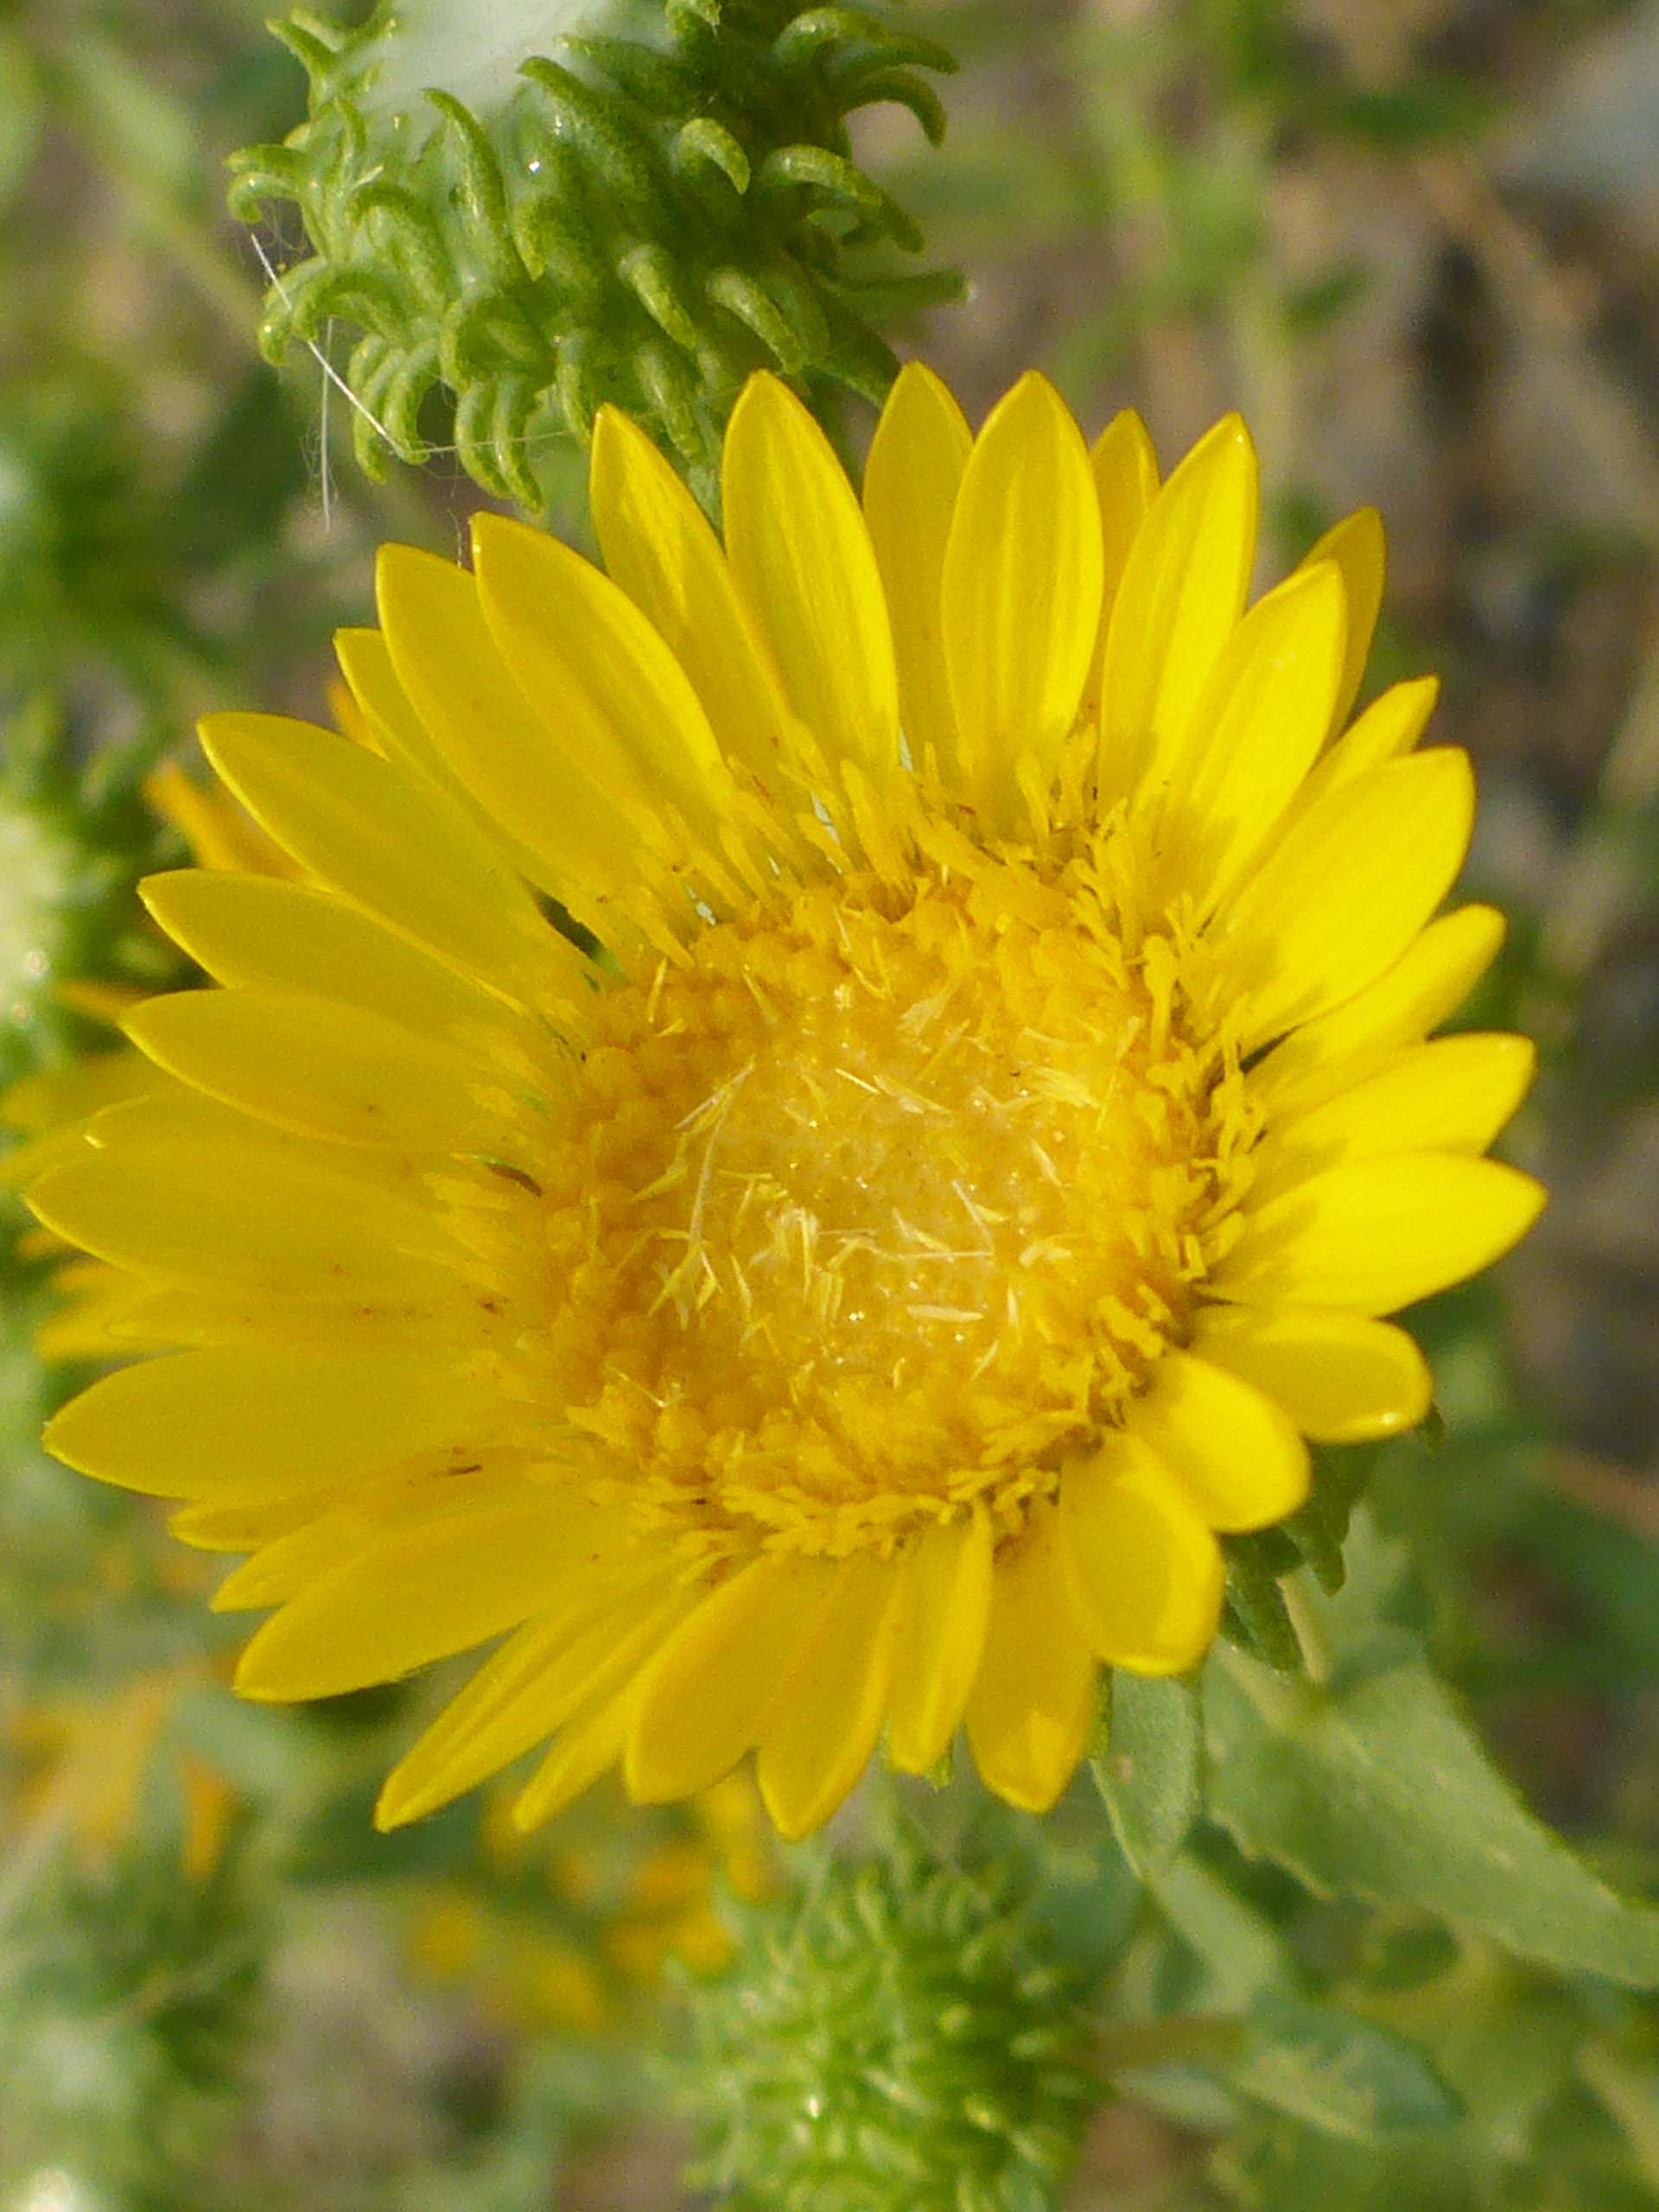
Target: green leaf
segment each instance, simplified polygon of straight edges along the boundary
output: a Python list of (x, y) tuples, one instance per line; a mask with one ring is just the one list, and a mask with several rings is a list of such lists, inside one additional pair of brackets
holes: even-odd
[(1406, 2037), (1342, 2011), (1274, 1995), (1259, 2003), (1253, 2016), (1250, 2046), (1230, 2074), (1231, 2085), (1247, 2096), (1333, 2135), (1359, 2141), (1403, 2132), (1448, 2127), (1459, 2117), (1461, 2107), (1426, 2054)]
[(1192, 1853), (1186, 1853), (1157, 1873), (1149, 1886), (1166, 1921), (1209, 1970), (1211, 2000), (1224, 2009), (1246, 2008), (1274, 1993), (1290, 1993), (1295, 1987), (1292, 1964), (1274, 1924), (1237, 1895), (1234, 1889)]
[(1367, 1672), (1340, 1671), (1328, 1686), (1286, 1681), (1242, 1653), (1220, 1645), (1205, 1674), (1205, 1714), (1211, 1770), (1208, 1809), (1247, 1853), (1278, 1862), (1317, 1893), (1415, 1904), (1456, 1925), (1483, 1931), (1520, 1955), (1560, 1968), (1593, 1972), (1635, 1986), (1659, 1986), (1659, 1911), (1619, 1898), (1528, 1810), (1418, 1654), (1402, 1635)]
[(1222, 1634), (1268, 1662), (1274, 1669), (1289, 1675), (1301, 1672), (1304, 1656), (1287, 1612), (1278, 1577), (1296, 1565), (1298, 1554), (1280, 1529), (1268, 1530), (1229, 1539), (1224, 1547), (1227, 1567), (1227, 1604)]
[(1231, 2201), (1254, 2212), (1476, 2212), (1504, 2201), (1478, 2193), (1461, 2146), (1438, 2136), (1393, 2139), (1365, 2145), (1325, 2135), (1279, 2116), (1224, 2145), (1211, 2165), (1211, 2177)]
[(1093, 1762), (1093, 1770), (1119, 1843), (1135, 1872), (1145, 1878), (1172, 1861), (1195, 1823), (1201, 1808), (1203, 1734), (1199, 1694), (1195, 1681), (1149, 1679), (1120, 1672), (1114, 1680), (1109, 1743), (1103, 1755)]

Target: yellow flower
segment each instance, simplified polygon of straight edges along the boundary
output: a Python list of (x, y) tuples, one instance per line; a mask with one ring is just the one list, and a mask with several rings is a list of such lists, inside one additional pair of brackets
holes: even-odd
[(1380, 524), (1357, 515), (1247, 613), (1258, 498), (1252, 448), (1236, 418), (1218, 424), (1160, 488), (1144, 429), (1121, 416), (1090, 454), (1052, 387), (1027, 377), (973, 436), (938, 379), (907, 370), (881, 419), (859, 502), (820, 430), (781, 383), (756, 378), (734, 410), (724, 454), (724, 549), (650, 442), (613, 411), (598, 426), (592, 505), (608, 575), (522, 524), (480, 517), (474, 575), (406, 548), (383, 556), (379, 631), (344, 634), (340, 661), (383, 756), (295, 721), (221, 715), (203, 733), (218, 773), (310, 880), (185, 872), (150, 881), (150, 910), (224, 988), (152, 1001), (127, 1026), (175, 1088), (107, 1111), (32, 1193), (42, 1220), (130, 1276), (125, 1326), (176, 1352), (106, 1376), (57, 1417), (49, 1440), (72, 1465), (176, 1499), (187, 1541), (251, 1554), (218, 1602), (279, 1609), (250, 1643), (238, 1681), (256, 1699), (309, 1698), (374, 1682), (506, 1636), (389, 1778), (378, 1818), (414, 1819), (552, 1738), (516, 1808), (533, 1826), (616, 1764), (637, 1801), (690, 1796), (755, 1753), (760, 1792), (784, 1834), (810, 1832), (843, 1799), (881, 1737), (901, 1770), (931, 1770), (963, 1724), (982, 1778), (1017, 1807), (1052, 1804), (1090, 1740), (1101, 1666), (1179, 1674), (1203, 1656), (1223, 1602), (1222, 1533), (1273, 1524), (1304, 1500), (1309, 1438), (1371, 1438), (1420, 1419), (1431, 1384), (1412, 1339), (1377, 1317), (1479, 1268), (1524, 1232), (1541, 1199), (1530, 1180), (1480, 1156), (1524, 1091), (1532, 1054), (1516, 1038), (1427, 1039), (1491, 959), (1502, 925), (1478, 906), (1433, 919), (1465, 854), (1473, 791), (1460, 752), (1415, 752), (1435, 687), (1396, 686), (1345, 730), (1382, 583)]

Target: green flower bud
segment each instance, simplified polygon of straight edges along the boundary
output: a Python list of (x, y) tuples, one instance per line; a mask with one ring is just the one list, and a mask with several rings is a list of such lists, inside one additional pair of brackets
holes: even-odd
[(916, 226), (852, 158), (846, 118), (874, 102), (904, 104), (937, 141), (944, 117), (925, 72), (953, 68), (950, 54), (868, 6), (804, 6), (799, 0), (504, 0), (486, 14), (459, 0), (385, 0), (350, 32), (302, 11), (279, 29), (310, 75), (308, 118), (279, 146), (254, 146), (233, 156), (232, 210), (254, 222), (271, 202), (297, 202), (313, 252), (274, 280), (261, 342), (272, 359), (340, 319), (362, 332), (348, 365), (358, 457), (371, 476), (384, 475), (388, 450), (415, 462), (427, 454), (428, 397), (442, 388), (454, 449), (484, 490), (533, 509), (545, 505), (560, 446), (588, 437), (597, 407), (609, 400), (647, 426), (711, 499), (721, 430), (734, 393), (754, 367), (772, 367), (806, 385), (883, 396), (895, 362), (873, 323), (905, 306), (956, 295), (953, 276), (897, 273), (892, 254), (921, 248)]
[(698, 2132), (703, 2156), (690, 2180), (766, 2212), (1051, 2212), (1099, 2088), (1082, 2069), (1086, 2040), (1075, 1993), (1004, 1875), (935, 1866), (907, 1853), (893, 1863), (836, 1867), (776, 1916), (749, 1915), (747, 1939), (729, 1974), (692, 1993), (694, 2055), (681, 2069), (683, 2101)]

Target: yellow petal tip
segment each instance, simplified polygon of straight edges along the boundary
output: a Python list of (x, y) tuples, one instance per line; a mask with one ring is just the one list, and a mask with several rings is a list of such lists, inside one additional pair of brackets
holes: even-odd
[(267, 1704), (287, 1704), (297, 1701), (294, 1694), (261, 1681), (257, 1669), (250, 1670), (239, 1666), (233, 1678), (232, 1687), (237, 1695), (248, 1702)]
[(425, 1808), (420, 1793), (409, 1793), (399, 1787), (397, 1772), (394, 1770), (383, 1787), (373, 1808), (372, 1818), (374, 1828), (380, 1834), (389, 1834), (409, 1824), (420, 1816)]

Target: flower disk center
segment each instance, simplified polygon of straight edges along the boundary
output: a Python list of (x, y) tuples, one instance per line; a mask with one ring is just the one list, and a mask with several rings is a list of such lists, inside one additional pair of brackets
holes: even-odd
[(720, 1543), (746, 1524), (815, 1551), (889, 1544), (918, 1523), (983, 1501), (1006, 1526), (1109, 1421), (1179, 1325), (1203, 1262), (1198, 1226), (1212, 1194), (1207, 1072), (1173, 1020), (1169, 963), (1125, 952), (1089, 874), (995, 861), (971, 880), (926, 878), (900, 900), (873, 877), (804, 892), (785, 912), (711, 928), (687, 963), (605, 998), (550, 1198), (558, 1394), (573, 1421), (625, 1459), (648, 1502)]

